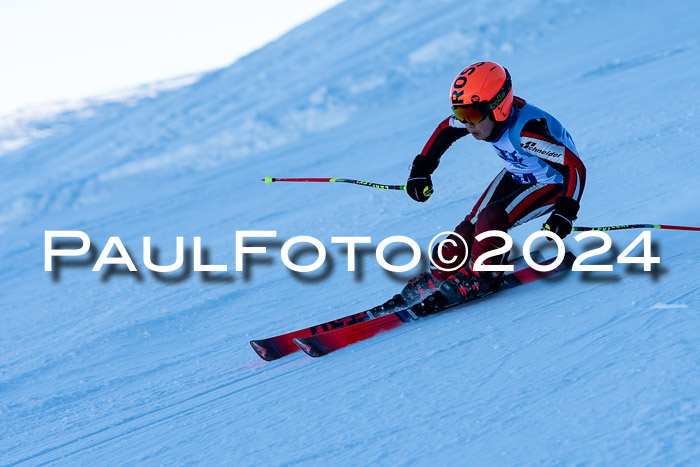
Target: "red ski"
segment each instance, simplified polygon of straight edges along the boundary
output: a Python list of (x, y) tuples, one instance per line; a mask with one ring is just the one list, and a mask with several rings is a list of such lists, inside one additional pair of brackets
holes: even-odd
[[(267, 361), (272, 361), (293, 353), (299, 350), (299, 346), (293, 340), (297, 338), (305, 338), (315, 336), (326, 332), (344, 328), (362, 323), (369, 320), (378, 318), (376, 316), (386, 315), (387, 311), (385, 310), (380, 314), (376, 312), (377, 306), (375, 308), (317, 325), (264, 339), (255, 340), (251, 340), (250, 344), (254, 351), (263, 359)], [(528, 267), (522, 256), (510, 261), (516, 271)], [(540, 263), (543, 259), (542, 254), (538, 251), (534, 251), (531, 256), (534, 261)]]
[[(312, 357), (319, 357), (354, 343), (371, 337), (404, 324), (420, 318), (413, 310), (416, 306), (410, 308), (393, 313), (349, 327), (330, 331), (314, 336), (294, 338), (294, 342), (308, 355)], [(545, 272), (536, 271), (530, 267), (505, 275), (498, 287), (486, 293), (467, 303), (471, 302), (492, 294), (538, 280), (570, 269), (575, 259), (574, 255), (569, 252), (559, 266), (551, 271)], [(445, 306), (440, 311), (464, 304), (463, 302)], [(550, 259), (543, 264), (551, 264), (554, 259)]]
[(256, 340), (251, 340), (250, 344), (255, 352), (263, 359), (267, 361), (272, 361), (298, 351), (299, 347), (294, 342), (294, 338), (302, 338), (309, 337), (332, 330), (339, 329), (366, 321), (373, 318), (368, 310), (307, 328), (264, 339)]

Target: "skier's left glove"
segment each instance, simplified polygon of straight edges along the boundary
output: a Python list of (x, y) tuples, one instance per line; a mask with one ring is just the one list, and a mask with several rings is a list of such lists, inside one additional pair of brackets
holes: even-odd
[(563, 239), (571, 233), (573, 226), (573, 222), (576, 218), (580, 206), (576, 200), (566, 197), (560, 197), (556, 199), (554, 211), (543, 225), (541, 230), (551, 231)]

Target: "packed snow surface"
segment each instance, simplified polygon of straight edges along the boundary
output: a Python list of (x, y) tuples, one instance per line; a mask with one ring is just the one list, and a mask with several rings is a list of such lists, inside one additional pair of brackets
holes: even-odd
[[(406, 234), (425, 248), (433, 235), (459, 224), (502, 165), (489, 146), (465, 137), (450, 148), (433, 178), (436, 191), (427, 204), (414, 203), (405, 193), (344, 184), (261, 183), (262, 177), (346, 177), (388, 184), (405, 184), (407, 167), (448, 112), (450, 80), (466, 65), (486, 58), (504, 64), (512, 74), (516, 94), (555, 115), (572, 134), (589, 174), (578, 225), (659, 224), (700, 225), (700, 167), (698, 10), (691, 1), (489, 1), (349, 0), (230, 66), (174, 88), (133, 94), (127, 99), (97, 99), (78, 107), (4, 118), (0, 124), (0, 355), (0, 464), (228, 464), (232, 465), (507, 464), (700, 464), (700, 233), (653, 230), (653, 253), (662, 260), (647, 273), (638, 265), (617, 265), (616, 258), (640, 231), (610, 232), (614, 248), (597, 260), (615, 265), (612, 273), (572, 273), (555, 282), (538, 282), (383, 334), (317, 360), (298, 353), (268, 364), (257, 358), (247, 342), (344, 316), (378, 304), (398, 291), (410, 273), (389, 275), (376, 262), (373, 248), (386, 237)], [(281, 244), (298, 234), (316, 237), (327, 247), (328, 259), (319, 272), (293, 274), (281, 263)], [(83, 231), (91, 238), (92, 252), (44, 271), (44, 235), (47, 230)], [(236, 232), (275, 230), (278, 238), (258, 241), (268, 247), (267, 255), (252, 255), (243, 272), (236, 272)], [(119, 237), (139, 271), (131, 274), (124, 266), (91, 270), (110, 237)], [(143, 237), (150, 237), (156, 264), (174, 263), (178, 236), (184, 237), (185, 265), (174, 273), (154, 274), (144, 266)], [(331, 236), (371, 236), (354, 272), (348, 272), (346, 252)], [(193, 272), (194, 237), (201, 237), (205, 264), (227, 265), (227, 272)], [(518, 246), (540, 226), (536, 220), (510, 232)], [(576, 242), (571, 236), (565, 243), (574, 252), (600, 247), (600, 241)], [(298, 249), (295, 260), (302, 265), (314, 262), (316, 250)], [(409, 257), (401, 250), (393, 258), (398, 265)], [(539, 244), (546, 255), (555, 254), (552, 245)]]

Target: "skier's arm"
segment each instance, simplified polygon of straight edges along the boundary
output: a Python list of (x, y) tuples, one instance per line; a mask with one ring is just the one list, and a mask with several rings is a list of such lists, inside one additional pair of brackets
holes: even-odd
[(524, 151), (543, 160), (564, 176), (563, 177), (561, 196), (572, 199), (579, 203), (585, 185), (586, 175), (586, 169), (579, 156), (562, 141), (554, 137), (549, 130), (545, 119), (533, 119), (525, 124), (520, 134), (520, 145)]
[(523, 127), (520, 136), (520, 145), (524, 151), (543, 160), (549, 165), (562, 174), (562, 191), (555, 201), (554, 210), (543, 226), (544, 230), (552, 231), (561, 238), (565, 237), (572, 231), (573, 225), (580, 207), (579, 203), (585, 185), (586, 169), (576, 152), (565, 144), (572, 140), (563, 128), (558, 128), (562, 134), (560, 139), (554, 137), (547, 126), (547, 121), (542, 118), (528, 121)]
[(452, 144), (458, 139), (469, 134), (465, 126), (459, 122), (453, 117), (449, 117), (440, 123), (420, 153), (414, 159), (406, 186), (406, 190), (410, 197), (415, 200), (421, 202), (426, 202), (433, 192), (431, 176), (439, 164), (441, 157)]
[(453, 143), (459, 139), (469, 134), (469, 132), (463, 124), (451, 116), (442, 121), (435, 130), (425, 145), (419, 156), (424, 158), (424, 163), (421, 165), (431, 168), (430, 173), (432, 174), (437, 167), (442, 156)]

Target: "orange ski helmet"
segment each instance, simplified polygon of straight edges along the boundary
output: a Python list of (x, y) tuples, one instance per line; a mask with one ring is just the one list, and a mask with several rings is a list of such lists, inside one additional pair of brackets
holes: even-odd
[(498, 122), (505, 121), (509, 115), (514, 101), (510, 75), (505, 68), (494, 62), (477, 62), (462, 70), (454, 80), (450, 92), (450, 98), (453, 110), (460, 121), (471, 123), (477, 123), (485, 118), (490, 113), (493, 119)]

